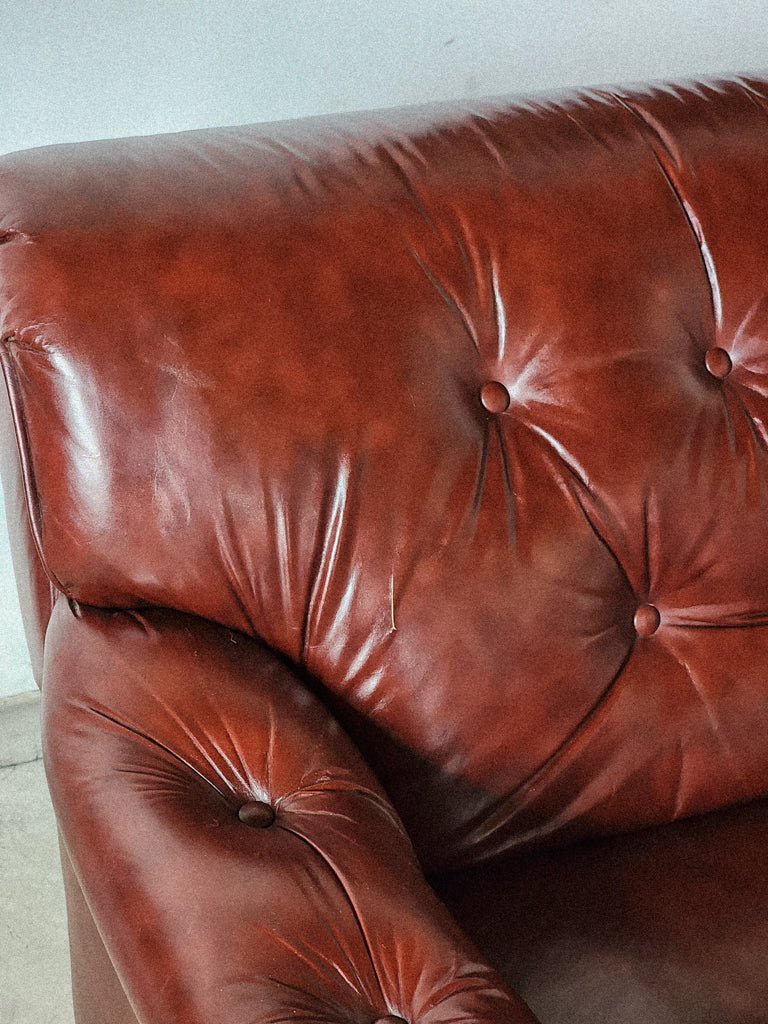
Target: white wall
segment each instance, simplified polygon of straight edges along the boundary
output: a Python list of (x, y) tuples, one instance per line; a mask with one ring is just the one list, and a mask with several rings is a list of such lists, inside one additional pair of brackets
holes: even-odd
[[(768, 0), (478, 0), (0, 0), (0, 54), (3, 60), (0, 93), (0, 152), (46, 143), (281, 118), (305, 114), (503, 92), (759, 69), (767, 65)], [(30, 686), (5, 544), (0, 550), (0, 695)]]
[[(33, 688), (33, 684), (13, 578), (10, 552), (6, 534), (4, 513), (0, 511), (0, 698), (14, 693)], [(0, 492), (0, 507), (2, 504), (2, 496)]]
[(755, 68), (765, 64), (768, 0), (449, 0), (0, 0), (0, 53), (3, 59), (0, 98), (0, 152), (48, 142), (277, 118), (315, 112), (393, 104), (453, 96)]

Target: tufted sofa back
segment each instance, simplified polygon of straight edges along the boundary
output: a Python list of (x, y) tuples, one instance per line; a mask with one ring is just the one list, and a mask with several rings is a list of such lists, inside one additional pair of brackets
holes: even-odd
[(109, 607), (165, 606), (223, 623), (266, 642), (327, 696), (387, 785), (428, 866), (474, 862), (515, 846), (641, 826), (768, 793), (768, 84), (738, 81), (624, 93), (582, 93), (536, 103), (497, 101), (45, 149), (0, 160), (0, 345), (36, 548), (50, 580), (73, 601)]

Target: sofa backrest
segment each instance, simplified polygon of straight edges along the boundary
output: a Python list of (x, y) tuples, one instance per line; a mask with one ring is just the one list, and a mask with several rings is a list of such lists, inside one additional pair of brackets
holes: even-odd
[(532, 102), (496, 101), (48, 148), (0, 159), (0, 344), (37, 551), (53, 583), (72, 600), (108, 607), (169, 606), (220, 622), (266, 642), (321, 686), (380, 773), (429, 865), (453, 865), (526, 844), (651, 824), (768, 793), (768, 85), (758, 80), (579, 94)]

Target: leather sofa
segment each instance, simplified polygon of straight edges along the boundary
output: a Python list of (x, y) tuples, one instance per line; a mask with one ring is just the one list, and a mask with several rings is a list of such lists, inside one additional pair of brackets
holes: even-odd
[(29, 643), (42, 692), (46, 770), (61, 830), (77, 1024), (252, 1024), (264, 1022), (591, 1024), (757, 1024), (768, 1020), (768, 82), (739, 79), (496, 100), (45, 148), (0, 159), (0, 349), (9, 402), (2, 401), (4, 486)]

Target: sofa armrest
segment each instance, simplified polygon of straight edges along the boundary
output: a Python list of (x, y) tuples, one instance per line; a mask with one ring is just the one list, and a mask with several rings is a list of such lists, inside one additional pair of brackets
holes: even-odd
[(142, 1024), (241, 1024), (299, 1020), (366, 1024), (391, 1015), (421, 1024), (463, 1020), (531, 1024), (534, 1016), (475, 952), (425, 882), (403, 826), (367, 766), (332, 717), (277, 657), (246, 637), (203, 621), (160, 610), (137, 615), (77, 607), (57, 602), (46, 639), (43, 697), (43, 739), (49, 783), (67, 848), (115, 968)]

